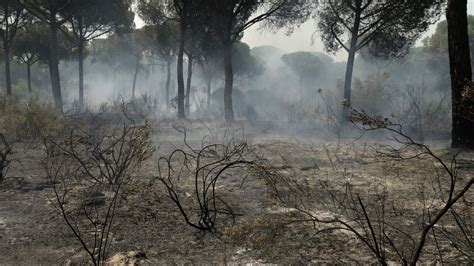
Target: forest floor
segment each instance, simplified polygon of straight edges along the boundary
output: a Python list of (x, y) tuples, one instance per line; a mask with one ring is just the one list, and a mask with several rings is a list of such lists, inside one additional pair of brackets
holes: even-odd
[[(161, 156), (166, 156), (177, 147), (184, 147), (182, 137), (168, 122), (155, 126), (154, 136), (157, 147), (155, 155), (144, 163), (138, 172), (134, 173), (133, 189), (126, 201), (117, 211), (116, 221), (121, 226), (112, 236), (110, 255), (120, 252), (143, 251), (146, 255), (145, 264), (219, 264), (308, 264), (317, 263), (358, 264), (375, 263), (376, 260), (354, 235), (341, 231), (318, 232), (321, 228), (311, 223), (299, 222), (294, 210), (280, 205), (269, 194), (264, 182), (254, 179), (243, 172), (234, 172), (220, 180), (219, 186), (226, 189), (223, 195), (232, 209), (241, 214), (233, 223), (230, 218), (222, 221), (219, 234), (202, 233), (188, 226), (162, 186), (158, 182), (150, 186), (150, 182), (157, 174), (157, 159)], [(380, 157), (374, 148), (377, 142), (368, 140), (346, 140), (340, 143), (324, 139), (281, 134), (256, 128), (247, 130), (243, 138), (262, 156), (284, 175), (291, 175), (307, 185), (314, 199), (325, 196), (318, 184), (324, 182), (339, 186), (349, 182), (363, 194), (383, 187), (389, 193), (393, 208), (413, 210), (412, 218), (417, 216), (415, 202), (420, 194), (420, 190), (430, 178), (436, 176), (436, 164), (429, 160), (418, 159), (398, 161)], [(6, 179), (0, 187), (0, 265), (30, 265), (83, 264), (87, 262), (87, 256), (48, 198), (53, 195), (41, 162), (44, 152), (43, 147), (29, 148), (26, 152), (17, 146), (14, 155), (16, 159), (9, 173), (14, 178)], [(470, 262), (446, 241), (438, 240), (444, 263), (457, 264)], [(202, 125), (194, 124), (188, 130), (188, 142), (192, 145), (199, 145), (201, 138), (210, 131)], [(439, 262), (439, 255), (433, 241), (429, 241), (422, 255), (422, 262), (433, 263)], [(444, 154), (448, 143), (432, 143), (435, 151)], [(462, 153), (460, 160), (474, 159), (474, 153)], [(474, 174), (474, 169), (466, 169), (465, 180)], [(185, 184), (185, 192), (193, 193), (192, 186)], [(472, 202), (474, 196), (471, 189), (466, 198)]]

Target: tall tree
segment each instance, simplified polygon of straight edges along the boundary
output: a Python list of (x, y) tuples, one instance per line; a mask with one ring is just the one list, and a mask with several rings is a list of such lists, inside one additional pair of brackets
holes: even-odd
[(134, 46), (129, 33), (128, 35), (116, 33), (104, 38), (99, 38), (92, 41), (91, 44), (92, 62), (100, 62), (106, 64), (112, 70), (113, 82), (113, 99), (121, 96), (122, 91), (118, 90), (124, 88), (123, 83), (119, 83), (120, 79), (118, 75), (127, 73), (131, 71), (135, 71), (136, 62), (135, 51), (133, 50)]
[(136, 86), (138, 77), (140, 70), (144, 70), (145, 66), (144, 61), (152, 58), (155, 46), (155, 40), (153, 34), (150, 34), (148, 26), (143, 28), (134, 30), (132, 33), (126, 36), (129, 49), (128, 49), (132, 54), (134, 58), (135, 63), (133, 80), (132, 87), (132, 98), (135, 98), (136, 94)]
[[(437, 24), (436, 30), (435, 30), (434, 34), (424, 39), (423, 40), (423, 44), (425, 49), (437, 57), (448, 60), (449, 53), (448, 40), (448, 25), (446, 19)], [(474, 15), (468, 15), (468, 32), (469, 38), (470, 52), (471, 60), (474, 56)], [(471, 61), (471, 68), (473, 64), (472, 59)]]
[(217, 76), (220, 72), (221, 66), (221, 62), (217, 56), (215, 57), (207, 56), (203, 56), (198, 59), (198, 62), (201, 75), (204, 79), (204, 81), (206, 85), (206, 110), (210, 112), (211, 100), (212, 88), (213, 82)]
[(221, 74), (222, 64), (221, 46), (218, 41), (217, 37), (215, 35), (212, 31), (206, 31), (206, 34), (202, 38), (200, 53), (196, 54), (196, 60), (199, 66), (200, 74), (204, 81), (206, 85), (206, 107), (207, 111), (210, 111), (211, 100), (212, 86), (214, 80), (217, 76)]
[(318, 57), (309, 52), (297, 52), (293, 53), (282, 55), (282, 61), (286, 63), (290, 68), (298, 77), (299, 81), (300, 93), (300, 101), (303, 101), (304, 97), (304, 89), (303, 91), (305, 81), (315, 78), (319, 73), (323, 63)]
[(15, 37), (18, 29), (22, 27), (27, 21), (27, 14), (24, 8), (19, 4), (18, 0), (2, 0), (0, 3), (0, 34), (2, 42), (3, 53), (5, 62), (5, 71), (6, 91), (7, 95), (12, 95), (12, 90), (11, 75), (10, 62), (12, 57), (11, 50), (14, 43)]
[(171, 74), (171, 68), (174, 61), (176, 57), (176, 45), (178, 36), (177, 35), (177, 25), (172, 22), (165, 22), (155, 27), (156, 39), (156, 47), (155, 51), (159, 58), (160, 58), (165, 62), (166, 68), (165, 98), (167, 110), (170, 108), (170, 96)]
[(68, 17), (66, 25), (70, 33), (66, 35), (76, 48), (79, 74), (79, 107), (82, 111), (84, 107), (84, 61), (87, 44), (92, 40), (116, 30), (127, 29), (131, 27), (133, 23), (134, 14), (131, 10), (131, 0), (71, 0), (71, 4), (61, 11), (64, 17)]
[(234, 84), (238, 82), (242, 83), (245, 82), (250, 82), (254, 78), (258, 76), (263, 74), (265, 70), (264, 62), (259, 58), (252, 55), (250, 47), (244, 42), (239, 41), (233, 44), (232, 50), (232, 54), (233, 58), (232, 63), (232, 67), (234, 74)]
[(449, 0), (447, 11), (448, 33), (449, 54), (451, 75), (452, 97), (452, 118), (453, 122), (452, 129), (452, 146), (456, 148), (467, 148), (474, 149), (474, 87), (472, 84), (472, 73), (468, 30), (467, 7), (467, 0)]
[(71, 5), (71, 0), (20, 0), (20, 2), (29, 12), (41, 21), (45, 23), (49, 26), (50, 33), (49, 38), (50, 54), (49, 63), (52, 91), (54, 101), (56, 109), (62, 112), (63, 106), (59, 68), (59, 56), (58, 51), (59, 47), (58, 40), (58, 32), (63, 25), (67, 22), (69, 18), (61, 16), (62, 12)]
[(147, 24), (151, 32), (149, 33), (154, 35), (156, 43), (155, 51), (156, 55), (164, 61), (166, 65), (165, 101), (167, 109), (170, 109), (170, 96), (171, 74), (171, 68), (177, 54), (177, 49), (176, 49), (179, 37), (179, 24), (176, 20), (170, 19), (164, 15), (162, 10), (166, 7), (159, 5), (161, 3), (154, 1), (148, 1), (140, 0), (138, 7), (138, 14)]
[(387, 57), (392, 56), (403, 56), (409, 48), (431, 24), (438, 20), (441, 10), (442, 1), (435, 0), (419, 1), (387, 1), (365, 0), (328, 0), (323, 3), (317, 13), (319, 20), (319, 27), (321, 31), (321, 37), (328, 52), (335, 52), (343, 48), (348, 54), (344, 87), (344, 105), (341, 118), (345, 121), (348, 116), (350, 108), (352, 80), (356, 53), (370, 44), (370, 51), (375, 55)]
[(205, 11), (207, 1), (203, 0), (174, 0), (170, 1), (152, 0), (139, 0), (138, 8), (143, 16), (153, 19), (155, 24), (159, 24), (156, 22), (173, 21), (179, 23), (177, 53), (177, 75), (178, 91), (177, 100), (178, 118), (186, 118), (185, 105), (185, 96), (184, 67), (184, 59), (186, 46), (189, 36), (189, 32), (192, 27), (205, 25), (205, 18), (208, 18), (209, 13)]
[(47, 35), (47, 30), (44, 26), (39, 23), (28, 23), (23, 28), (18, 31), (18, 35), (13, 48), (15, 59), (26, 66), (27, 74), (28, 91), (31, 95), (32, 92), (31, 67), (41, 59), (42, 53), (44, 53), (44, 49), (41, 44), (41, 40), (44, 40)]
[(192, 0), (174, 0), (170, 1), (150, 0), (138, 0), (138, 8), (140, 16), (147, 22), (151, 22), (155, 25), (157, 25), (167, 21), (173, 21), (177, 22), (179, 26), (178, 33), (179, 33), (177, 55), (177, 70), (178, 90), (178, 94), (177, 98), (178, 102), (178, 118), (185, 118), (184, 93), (184, 76), (183, 72), (184, 60), (185, 33), (188, 25), (187, 18), (189, 14), (189, 6)]
[(265, 21), (274, 22), (274, 26), (281, 26), (288, 25), (288, 21), (294, 24), (305, 19), (308, 11), (305, 4), (299, 4), (298, 2), (281, 0), (260, 1), (256, 0), (215, 0), (211, 1), (206, 1), (206, 6), (213, 19), (211, 26), (220, 40), (222, 48), (223, 56), (225, 78), (224, 97), (224, 107), (225, 117), (228, 122), (233, 122), (235, 119), (233, 109), (232, 95), (234, 79), (234, 71), (232, 65), (232, 48), (234, 43), (241, 38), (245, 30), (260, 22)]
[(212, 34), (207, 24), (209, 20), (209, 15), (205, 9), (200, 10), (195, 10), (196, 12), (189, 18), (191, 22), (188, 28), (187, 33), (188, 37), (186, 41), (185, 48), (185, 53), (187, 57), (188, 61), (187, 78), (186, 86), (185, 103), (185, 109), (187, 114), (190, 114), (190, 99), (192, 83), (192, 79), (194, 70), (194, 66), (197, 61), (202, 54), (205, 53), (209, 46), (208, 42), (212, 42), (214, 40), (210, 40), (210, 35)]

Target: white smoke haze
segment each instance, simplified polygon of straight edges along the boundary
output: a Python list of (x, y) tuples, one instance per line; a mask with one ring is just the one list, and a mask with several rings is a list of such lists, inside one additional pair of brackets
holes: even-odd
[[(474, 265), (472, 210), (474, 177), (474, 84), (467, 71), (469, 47), (474, 70), (474, 35), (466, 45), (465, 30), (453, 35), (453, 24), (464, 29), (464, 6), (456, 4), (458, 16), (446, 21), (443, 1), (358, 0), (341, 0), (303, 10), (295, 4), (314, 0), (269, 0), (267, 6), (260, 0), (0, 0), (0, 43), (5, 42), (4, 5), (12, 5), (23, 13), (26, 21), (10, 51), (0, 45), (0, 266), (9, 265), (312, 265), (327, 264)], [(82, 42), (75, 29), (91, 21), (98, 24), (101, 36)], [(34, 5), (66, 5), (60, 13), (46, 19), (37, 13)], [(279, 9), (249, 29), (242, 26), (267, 8)], [(468, 23), (474, 33), (474, 0), (468, 1)], [(61, 28), (50, 18), (65, 21)], [(449, 0), (454, 5), (462, 0)]]

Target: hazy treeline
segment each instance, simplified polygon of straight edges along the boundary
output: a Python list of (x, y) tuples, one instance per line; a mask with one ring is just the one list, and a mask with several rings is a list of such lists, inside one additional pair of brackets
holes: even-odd
[[(10, 61), (10, 81), (1, 75), (3, 85), (12, 84), (14, 95), (24, 99), (29, 94), (48, 95), (52, 89), (56, 103), (64, 100), (65, 108), (98, 108), (102, 103), (127, 100), (139, 101), (157, 116), (173, 116), (177, 113), (192, 118), (221, 118), (258, 121), (272, 121), (286, 125), (290, 123), (308, 124), (335, 123), (341, 119), (338, 106), (345, 100), (374, 114), (393, 115), (402, 123), (419, 131), (429, 131), (444, 134), (449, 130), (449, 76), (446, 22), (441, 22), (435, 34), (423, 41), (423, 47), (412, 46), (430, 24), (437, 20), (442, 10), (442, 3), (381, 4), (359, 1), (361, 11), (353, 17), (343, 2), (338, 2), (309, 6), (279, 2), (263, 4), (249, 2), (241, 17), (237, 17), (230, 37), (231, 51), (228, 55), (222, 21), (216, 21), (213, 12), (227, 11), (225, 4), (215, 6), (184, 1), (168, 1), (139, 0), (95, 3), (56, 1), (56, 9), (28, 1), (13, 1), (4, 5), (12, 10), (2, 15), (12, 23), (4, 23), (4, 33), (8, 27), (16, 26), (8, 54), (3, 53), (2, 62)], [(348, 62), (335, 62), (328, 54), (308, 51), (290, 53), (271, 46), (251, 47), (240, 41), (247, 28), (260, 22), (269, 29), (285, 28), (291, 29), (310, 18), (317, 19), (321, 38), (329, 53), (343, 49), (349, 54)], [(59, 77), (55, 78), (51, 50), (52, 26), (55, 27), (56, 38), (55, 57), (59, 63)], [(367, 17), (385, 19), (398, 27), (397, 36), (393, 35), (393, 28), (384, 28)], [(132, 18), (139, 15), (146, 24), (143, 28), (135, 29)], [(50, 21), (43, 15), (55, 13), (60, 20)], [(433, 117), (446, 121), (433, 128)], [(394, 16), (385, 18), (384, 8)], [(257, 10), (262, 14), (256, 17), (251, 16)], [(6, 72), (7, 64), (2, 64), (2, 72)], [(354, 26), (343, 23), (343, 17)], [(351, 49), (349, 40), (355, 40)]]

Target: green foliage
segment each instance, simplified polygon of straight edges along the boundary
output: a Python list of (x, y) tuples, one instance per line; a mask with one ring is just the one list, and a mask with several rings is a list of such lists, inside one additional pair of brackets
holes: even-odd
[[(50, 30), (44, 23), (34, 22), (35, 23), (30, 23), (19, 29), (17, 35), (13, 52), (18, 61), (26, 64), (28, 62), (35, 62), (39, 59), (46, 64), (50, 59)], [(61, 60), (68, 60), (71, 56), (71, 45), (64, 34), (58, 34), (58, 58)], [(63, 30), (67, 33), (67, 28)]]
[(260, 75), (264, 73), (264, 67), (262, 61), (251, 54), (249, 46), (245, 43), (241, 42), (238, 42), (233, 45), (233, 59), (232, 64), (235, 76), (240, 77), (252, 77)]
[[(428, 1), (370, 1), (366, 0), (356, 1), (335, 1), (331, 0), (324, 3), (320, 7), (317, 14), (320, 17), (318, 25), (321, 31), (321, 37), (327, 51), (330, 52), (336, 52), (343, 48), (348, 51), (353, 48), (357, 51), (370, 44), (370, 52), (375, 55), (380, 57), (399, 56), (405, 55), (408, 50), (411, 46), (429, 26), (437, 21), (442, 9), (443, 1), (432, 0)], [(357, 43), (352, 47), (348, 47), (353, 33), (357, 38)]]
[[(312, 3), (304, 3), (309, 1), (298, 1), (300, 2), (280, 0), (270, 1), (240, 0), (222, 0), (220, 1), (205, 1), (206, 9), (211, 15), (211, 26), (216, 33), (222, 37), (230, 37), (233, 41), (238, 40), (244, 30), (260, 22), (265, 21), (267, 27), (274, 28), (279, 28), (286, 27), (290, 29), (302, 23), (308, 18), (311, 11), (310, 7)], [(230, 27), (227, 25), (233, 25)]]
[(108, 33), (115, 31), (126, 31), (132, 27), (133, 23), (134, 14), (131, 9), (131, 0), (103, 0), (99, 1), (93, 0), (72, 0), (70, 4), (62, 11), (63, 16), (68, 18), (68, 28), (70, 29), (69, 40), (78, 45), (82, 42), (87, 42)]
[(14, 54), (17, 60), (25, 64), (31, 65), (38, 61), (43, 55), (43, 57), (48, 53), (47, 51), (49, 50), (46, 42), (46, 38), (48, 34), (47, 28), (43, 24), (37, 23), (29, 23), (20, 29), (17, 33), (17, 38), (15, 42), (14, 49)]
[[(160, 25), (167, 22), (169, 17), (172, 17), (177, 15), (173, 12), (172, 5), (172, 1), (150, 0), (137, 0), (137, 12), (141, 19), (142, 19), (149, 25)], [(171, 12), (171, 16), (170, 15)]]
[(62, 114), (57, 111), (49, 101), (39, 97), (34, 98), (32, 97), (25, 101), (25, 100), (22, 101), (17, 97), (0, 96), (0, 134), (1, 134), (10, 139), (18, 139), (24, 141), (39, 141), (46, 136), (54, 136), (64, 129), (64, 118)]
[(18, 0), (2, 0), (0, 3), (0, 32), (1, 40), (3, 43), (3, 48), (8, 47), (9, 49), (13, 45), (17, 30), (25, 24), (29, 18), (26, 12), (23, 7)]
[(134, 64), (130, 63), (133, 62), (133, 47), (130, 43), (130, 36), (119, 34), (114, 34), (105, 39), (97, 39), (92, 42), (93, 55), (92, 62), (100, 62), (108, 65), (112, 68), (117, 71), (129, 68)]
[[(436, 30), (434, 34), (428, 37), (423, 40), (424, 48), (433, 53), (448, 54), (448, 29), (447, 22), (448, 21), (444, 20), (437, 24)], [(470, 15), (468, 17), (468, 27), (469, 41), (471, 49), (471, 59), (473, 54), (474, 40), (474, 16)]]
[(173, 60), (177, 52), (178, 40), (179, 36), (177, 24), (170, 21), (159, 25), (148, 25), (143, 28), (144, 34), (149, 37), (148, 46), (149, 51), (150, 50), (151, 54), (156, 55), (161, 59), (168, 62)]
[(254, 57), (258, 58), (264, 62), (267, 66), (274, 67), (275, 65), (276, 64), (281, 63), (281, 58), (285, 53), (286, 52), (282, 50), (273, 46), (267, 45), (263, 46), (261, 46), (255, 47), (251, 49), (251, 53)]
[(287, 54), (282, 56), (282, 60), (296, 73), (301, 80), (312, 78), (316, 77), (319, 73), (322, 67), (323, 63), (319, 58), (319, 57), (309, 52), (294, 52), (296, 53)]

